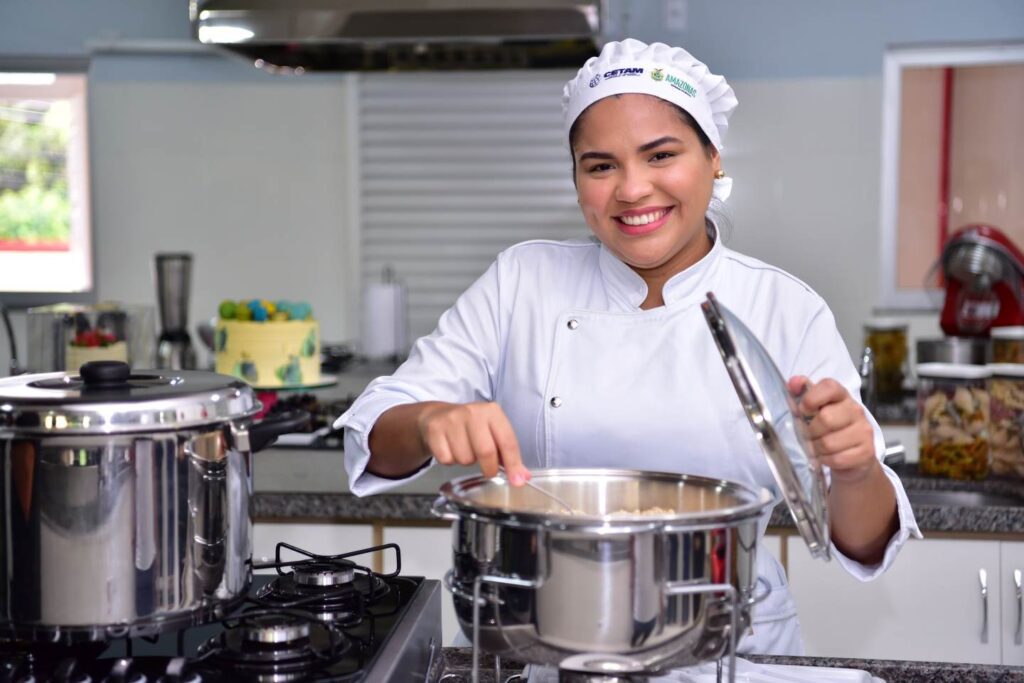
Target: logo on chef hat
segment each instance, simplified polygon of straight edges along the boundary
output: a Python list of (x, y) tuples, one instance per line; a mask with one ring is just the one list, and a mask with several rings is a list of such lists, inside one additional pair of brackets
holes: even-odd
[(651, 70), (651, 78), (656, 81), (662, 81), (664, 78), (664, 69), (660, 68), (656, 68)]
[(594, 88), (600, 83), (601, 79), (601, 74), (595, 74), (593, 78), (589, 82), (589, 87)]

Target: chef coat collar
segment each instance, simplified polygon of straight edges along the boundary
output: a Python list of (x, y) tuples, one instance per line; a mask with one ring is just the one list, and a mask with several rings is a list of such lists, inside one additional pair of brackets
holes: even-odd
[[(663, 290), (663, 297), (666, 307), (673, 307), (701, 300), (711, 288), (710, 279), (723, 250), (717, 227), (711, 219), (707, 217), (706, 222), (707, 233), (712, 243), (712, 249), (699, 261), (671, 277), (666, 283)], [(637, 310), (648, 295), (647, 285), (643, 278), (602, 244), (599, 261), (602, 277), (611, 300), (629, 310)]]

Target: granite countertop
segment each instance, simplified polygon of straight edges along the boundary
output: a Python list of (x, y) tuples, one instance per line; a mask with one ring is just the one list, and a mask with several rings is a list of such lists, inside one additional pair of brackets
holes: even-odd
[[(1004, 666), (922, 662), (796, 657), (750, 656), (745, 658), (755, 663), (854, 669), (865, 670), (889, 683), (997, 683), (1024, 682), (1024, 668)], [(469, 682), (472, 668), (472, 648), (443, 648), (441, 657), (435, 663), (428, 679), (435, 682), (456, 683)], [(480, 683), (495, 683), (494, 661), (490, 656), (481, 656)], [(524, 663), (505, 659), (502, 663), (502, 682), (512, 675), (521, 671)]]
[[(257, 455), (254, 513), (257, 519), (312, 519), (359, 521), (437, 521), (430, 509), (443, 482), (476, 471), (472, 468), (432, 468), (419, 478), (393, 492), (362, 498), (347, 493), (347, 482), (344, 478), (341, 452), (318, 452), (315, 457), (321, 459), (305, 472), (295, 466), (294, 455), (284, 454), (278, 464), (281, 469), (290, 468), (289, 475), (296, 488), (269, 490), (271, 482), (261, 487), (261, 469), (265, 455)], [(1024, 481), (1001, 478), (992, 478), (975, 482), (956, 481), (919, 475), (914, 464), (897, 466), (896, 470), (912, 498), (912, 505), (921, 531), (1012, 534), (1024, 532)], [(913, 500), (914, 491), (979, 491), (999, 495), (1009, 502), (1020, 501), (1015, 505), (967, 505), (918, 503)], [(784, 528), (795, 526), (788, 512), (781, 504), (773, 511), (770, 526)], [(333, 473), (328, 478), (323, 474), (327, 469)], [(324, 492), (325, 483), (334, 492)], [(264, 472), (263, 479), (273, 478)]]

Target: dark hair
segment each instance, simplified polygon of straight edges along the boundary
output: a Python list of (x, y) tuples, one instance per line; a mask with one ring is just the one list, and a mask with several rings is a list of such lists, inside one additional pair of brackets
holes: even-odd
[[(695, 132), (708, 158), (712, 156), (714, 146), (704, 131), (686, 110), (671, 102), (657, 98), (661, 102), (672, 108), (682, 122)], [(579, 135), (580, 125), (591, 107), (587, 107), (574, 121), (569, 132), (569, 143), (572, 166), (572, 177), (575, 186), (576, 183), (576, 165), (574, 149)], [(622, 94), (617, 94), (612, 97), (620, 98)]]

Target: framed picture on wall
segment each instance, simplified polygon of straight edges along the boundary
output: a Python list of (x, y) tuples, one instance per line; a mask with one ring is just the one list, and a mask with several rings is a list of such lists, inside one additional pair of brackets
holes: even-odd
[(61, 301), (84, 301), (93, 295), (93, 268), (86, 111), (86, 74), (0, 70), (0, 304), (22, 306)]
[(1024, 43), (1011, 44), (898, 47), (887, 50), (883, 66), (883, 130), (881, 208), (881, 302), (884, 307), (917, 310), (936, 310), (943, 301), (938, 264), (943, 247), (950, 236), (966, 225), (983, 224), (996, 227), (1024, 249), (1024, 135), (1020, 135), (1024, 112)]

